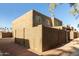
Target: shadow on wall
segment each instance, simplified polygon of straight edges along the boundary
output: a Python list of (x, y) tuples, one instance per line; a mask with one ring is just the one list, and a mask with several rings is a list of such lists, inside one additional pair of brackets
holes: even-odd
[[(46, 27), (43, 26), (43, 30), (42, 28), (43, 32), (42, 36), (43, 34), (42, 38), (43, 50), (44, 51), (51, 50), (52, 49), (60, 47), (70, 42), (69, 35), (65, 30), (60, 30), (52, 28)], [(67, 36), (65, 35), (68, 34)], [(49, 34), (51, 35), (48, 35)]]
[(29, 44), (29, 40), (21, 38), (15, 38), (15, 43), (16, 43), (27, 48), (27, 49), (30, 48)]

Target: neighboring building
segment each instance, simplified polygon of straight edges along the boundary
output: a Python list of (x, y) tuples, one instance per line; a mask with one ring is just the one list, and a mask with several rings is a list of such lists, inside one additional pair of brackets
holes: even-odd
[(10, 30), (9, 32), (9, 28), (6, 27), (2, 28), (1, 26), (0, 31), (0, 38), (3, 38), (12, 37), (12, 31)]
[(49, 49), (56, 47), (56, 46), (61, 44), (64, 43), (68, 42), (68, 35), (67, 31), (59, 29), (53, 28), (55, 26), (62, 26), (62, 21), (61, 21), (57, 19), (56, 18), (52, 19), (51, 18), (40, 13), (34, 10), (32, 10), (28, 12), (18, 18), (12, 22), (13, 36), (15, 38), (15, 42), (25, 46), (28, 48), (30, 48), (30, 49), (38, 52), (42, 52)]
[(12, 37), (12, 32), (4, 32), (0, 31), (0, 38), (7, 38)]
[(71, 40), (79, 37), (79, 32), (74, 29), (73, 27), (67, 26), (54, 26), (53, 28), (64, 30), (68, 32), (69, 34), (69, 39)]

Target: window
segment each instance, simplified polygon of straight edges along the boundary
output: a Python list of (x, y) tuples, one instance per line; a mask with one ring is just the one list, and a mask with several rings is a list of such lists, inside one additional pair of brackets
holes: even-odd
[(42, 19), (41, 16), (37, 15), (36, 15), (34, 19), (34, 25), (38, 25), (42, 23)]

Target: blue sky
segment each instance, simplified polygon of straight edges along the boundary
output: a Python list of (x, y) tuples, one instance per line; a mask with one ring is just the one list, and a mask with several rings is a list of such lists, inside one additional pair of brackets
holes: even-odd
[[(20, 3), (14, 4), (8, 3), (10, 4), (0, 4), (0, 27), (11, 27), (11, 24), (13, 20), (16, 20), (14, 19), (22, 15), (28, 11), (32, 9), (34, 9), (50, 17), (51, 17), (49, 11), (48, 12), (49, 4), (43, 3), (34, 3), (36, 4), (32, 3), (24, 3), (26, 4)], [(67, 24), (75, 27), (76, 29), (77, 27), (78, 21), (75, 21), (75, 17), (72, 17), (74, 16), (69, 13), (70, 7), (68, 4), (62, 4), (64, 5), (59, 6), (61, 5), (57, 6), (57, 8), (55, 10), (55, 17), (63, 21), (63, 24)]]

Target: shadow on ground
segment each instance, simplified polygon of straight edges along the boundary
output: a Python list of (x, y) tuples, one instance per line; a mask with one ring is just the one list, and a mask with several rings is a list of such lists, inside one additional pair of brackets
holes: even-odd
[[(63, 49), (56, 49), (57, 52), (61, 52), (57, 54), (50, 53), (52, 54), (47, 54), (47, 56), (60, 56), (64, 55), (69, 56), (79, 56), (79, 48), (74, 46), (70, 46), (70, 47), (72, 51), (68, 50), (70, 51)], [(72, 41), (76, 43), (73, 45), (79, 45), (79, 40), (76, 40)], [(65, 45), (64, 43), (63, 47)], [(61, 47), (60, 45), (59, 47)], [(58, 47), (57, 46), (57, 48), (58, 48)]]
[[(14, 39), (12, 38), (7, 38), (5, 39), (0, 39), (0, 49), (3, 53), (7, 52), (8, 54), (7, 55), (5, 54), (4, 53), (4, 57), (5, 55), (7, 56), (37, 56), (39, 55), (28, 50), (28, 47), (20, 46), (19, 44), (15, 44), (14, 41)], [(59, 56), (67, 54), (68, 55), (72, 55), (79, 56), (79, 48), (73, 46), (69, 46), (73, 49), (71, 50), (74, 50), (74, 52), (65, 50), (63, 49), (57, 49), (58, 48), (67, 44), (71, 42), (66, 43), (61, 45), (59, 45), (54, 48), (55, 50), (56, 48), (56, 52), (61, 52), (58, 54), (53, 54), (55, 53), (47, 54), (47, 56)], [(77, 42), (73, 45), (78, 45), (79, 44), (79, 40), (75, 40), (72, 42)], [(25, 42), (27, 42), (26, 46), (28, 43), (28, 41)], [(51, 50), (51, 49), (50, 48), (50, 50)], [(73, 55), (73, 53), (74, 53), (74, 54)]]

